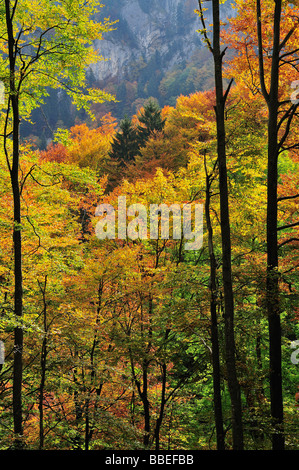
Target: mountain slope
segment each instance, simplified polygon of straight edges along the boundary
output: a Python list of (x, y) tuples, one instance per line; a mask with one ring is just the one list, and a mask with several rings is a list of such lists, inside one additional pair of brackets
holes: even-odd
[[(198, 90), (210, 89), (213, 85), (213, 69), (211, 53), (205, 47), (198, 29), (202, 28), (199, 18), (194, 11), (198, 6), (197, 0), (107, 0), (106, 5), (99, 9), (96, 19), (100, 21), (107, 17), (116, 22), (115, 30), (106, 34), (103, 40), (96, 40), (94, 46), (106, 60), (93, 65), (88, 72), (89, 86), (100, 87), (115, 95), (118, 101), (114, 104), (109, 103), (102, 105), (96, 110), (99, 116), (109, 112), (119, 120), (126, 114), (133, 115), (149, 96), (155, 98), (160, 106), (173, 105), (180, 94), (187, 95)], [(56, 127), (70, 127), (77, 120), (85, 120), (86, 116), (76, 112), (66, 97), (60, 93), (53, 92), (42, 110), (37, 111), (34, 116), (35, 126), (23, 125), (23, 135), (32, 134), (42, 136), (43, 141), (51, 139)], [(234, 15), (230, 0), (220, 7), (223, 18)], [(207, 25), (211, 24), (211, 2), (207, 1), (205, 4), (206, 10)]]

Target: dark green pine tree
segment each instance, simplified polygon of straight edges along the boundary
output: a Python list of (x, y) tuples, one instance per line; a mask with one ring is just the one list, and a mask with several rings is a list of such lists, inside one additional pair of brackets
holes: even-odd
[(109, 152), (109, 156), (123, 166), (128, 162), (134, 161), (135, 157), (140, 154), (140, 149), (146, 145), (146, 143), (150, 137), (156, 131), (162, 131), (165, 124), (165, 119), (163, 120), (159, 106), (150, 100), (144, 107), (143, 111), (140, 116), (139, 119), (140, 124), (135, 128), (131, 120), (126, 116), (120, 122), (120, 130), (116, 134), (111, 145), (111, 151)]
[(133, 126), (132, 121), (126, 116), (120, 123), (120, 131), (116, 133), (111, 146), (111, 150), (109, 154), (110, 157), (118, 162), (123, 165), (127, 162), (133, 161), (135, 157), (139, 154), (139, 147), (137, 141), (137, 135), (136, 131)]
[(155, 130), (160, 132), (163, 131), (165, 123), (165, 118), (163, 121), (161, 114), (161, 110), (157, 104), (151, 100), (144, 106), (144, 109), (139, 119), (140, 124), (137, 127), (137, 141), (140, 148), (144, 147), (150, 136), (154, 134)]

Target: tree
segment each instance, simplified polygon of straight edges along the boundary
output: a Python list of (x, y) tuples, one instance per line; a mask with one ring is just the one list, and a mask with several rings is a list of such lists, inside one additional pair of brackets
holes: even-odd
[[(294, 51), (286, 51), (286, 45), (298, 25), (294, 25), (288, 32), (285, 37), (281, 38), (281, 26), (282, 4), (281, 0), (275, 2), (273, 21), (273, 38), (270, 82), (267, 88), (264, 67), (264, 60), (262, 30), (262, 17), (260, 0), (257, 0), (256, 14), (257, 20), (259, 71), (261, 89), (268, 108), (268, 138), (267, 215), (267, 293), (266, 297), (269, 328), (270, 354), (270, 382), (271, 404), (271, 414), (274, 421), (273, 450), (284, 450), (283, 411), (281, 341), (280, 307), (279, 292), (278, 255), (278, 197), (277, 193), (278, 171), (278, 157), (284, 147), (284, 143), (288, 135), (289, 129), (297, 108), (298, 104), (291, 104), (288, 110), (281, 115), (281, 103), (279, 97), (279, 72), (283, 58), (294, 54)], [(286, 119), (287, 125), (282, 137), (279, 137), (279, 129)], [(292, 61), (292, 66), (299, 67), (298, 58)]]
[(217, 440), (217, 450), (225, 450), (224, 436), (223, 415), (222, 411), (221, 388), (220, 355), (218, 327), (217, 310), (218, 304), (217, 298), (219, 295), (217, 284), (217, 264), (214, 247), (213, 232), (213, 228), (211, 220), (210, 208), (211, 198), (211, 186), (216, 176), (215, 171), (217, 160), (210, 174), (208, 171), (205, 155), (205, 159), (206, 187), (205, 212), (208, 234), (208, 243), (210, 263), (210, 279), (209, 283), (210, 289), (211, 335), (212, 353), (213, 375), (214, 405), (215, 421)]
[(219, 178), (220, 204), (220, 214), (222, 241), (222, 275), (224, 288), (225, 322), (226, 360), (228, 379), (228, 385), (230, 393), (232, 408), (233, 445), (235, 450), (243, 450), (243, 436), (242, 413), (240, 388), (237, 376), (235, 354), (234, 309), (234, 300), (232, 280), (230, 222), (228, 192), (227, 171), (226, 142), (225, 115), (225, 108), (228, 95), (233, 81), (231, 80), (225, 92), (223, 88), (223, 58), (225, 54), (225, 49), (221, 51), (220, 40), (220, 15), (219, 0), (212, 0), (213, 12), (213, 35), (212, 44), (208, 37), (202, 8), (201, 1), (199, 0), (200, 16), (203, 26), (203, 31), (204, 37), (213, 56), (214, 62), (214, 70), (216, 97), (216, 103), (215, 107), (217, 134), (217, 147)]
[[(101, 38), (102, 33), (111, 29), (111, 23), (107, 20), (103, 23), (96, 23), (90, 19), (99, 3), (95, 0), (87, 3), (81, 0), (77, 0), (71, 3), (63, 0), (54, 3), (48, 0), (40, 0), (33, 3), (26, 0), (5, 0), (0, 11), (0, 47), (3, 58), (0, 75), (6, 87), (6, 102), (2, 135), (8, 170), (10, 175), (13, 198), (14, 221), (13, 226), (15, 291), (14, 292), (14, 314), (21, 321), (23, 313), (22, 237), (21, 190), (19, 170), (20, 154), (20, 120), (29, 118), (32, 109), (42, 103), (43, 97), (47, 95), (47, 87), (65, 89), (79, 108), (90, 109), (91, 102), (101, 102), (112, 97), (102, 91), (89, 89), (84, 93), (86, 67), (100, 58), (91, 46), (93, 38)], [(14, 426), (16, 447), (21, 446), (23, 430), (22, 415), (22, 376), (23, 330), (21, 326), (15, 326), (13, 401)]]
[(139, 154), (139, 146), (137, 142), (137, 134), (131, 120), (127, 116), (119, 123), (120, 131), (116, 133), (113, 139), (111, 146), (111, 150), (109, 153), (110, 158), (117, 161), (122, 166), (129, 162), (134, 161), (135, 157)]
[(161, 115), (161, 111), (158, 105), (154, 101), (150, 100), (139, 112), (138, 119), (139, 122), (137, 126), (137, 141), (140, 148), (144, 147), (150, 136), (157, 132), (162, 132), (165, 124), (165, 119), (162, 119)]
[[(238, 2), (239, 15), (231, 21), (231, 26), (225, 38), (239, 52), (229, 68), (229, 73), (234, 73), (240, 81), (245, 82), (254, 94), (258, 93), (264, 101), (267, 107), (267, 145), (268, 159), (267, 182), (267, 261), (266, 306), (269, 328), (270, 379), (271, 413), (273, 420), (273, 449), (284, 449), (283, 413), (281, 332), (281, 303), (279, 289), (280, 278), (279, 265), (279, 254), (278, 231), (289, 228), (296, 227), (297, 223), (278, 226), (278, 219), (279, 201), (277, 191), (279, 173), (278, 168), (279, 163), (286, 153), (299, 147), (295, 123), (298, 117), (298, 102), (291, 100), (290, 84), (299, 71), (298, 52), (298, 23), (299, 19), (298, 10), (296, 6), (280, 0), (273, 2), (268, 1), (262, 4), (258, 2)], [(294, 236), (287, 241), (282, 243), (289, 243), (294, 241)]]

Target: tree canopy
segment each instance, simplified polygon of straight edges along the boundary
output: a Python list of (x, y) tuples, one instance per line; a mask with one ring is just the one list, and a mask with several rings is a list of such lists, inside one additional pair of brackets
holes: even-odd
[[(179, 96), (173, 106), (161, 106), (153, 100), (142, 104), (136, 113), (119, 121), (106, 109), (112, 97), (107, 90), (89, 89), (86, 80), (88, 66), (101, 58), (92, 47), (92, 40), (114, 32), (109, 18), (95, 23), (94, 14), (102, 9), (98, 1), (5, 0), (0, 9), (0, 79), (4, 84), (5, 98), (0, 117), (0, 190), (2, 201), (0, 208), (0, 346), (4, 346), (4, 360), (0, 370), (0, 449), (63, 450), (137, 451), (142, 450), (158, 451), (237, 450), (298, 449), (298, 241), (298, 176), (299, 172), (298, 107), (291, 84), (298, 78), (297, 38), (299, 13), (297, 4), (270, 0), (262, 4), (237, 0), (235, 17), (226, 19), (227, 28), (222, 28), (218, 0), (212, 0), (214, 11), (211, 37), (206, 29), (205, 10), (199, 1), (201, 35), (214, 64), (214, 84), (206, 90)], [(20, 121), (31, 119), (33, 110), (40, 105), (53, 87), (68, 92), (74, 106), (85, 108), (95, 120), (85, 117), (69, 128), (56, 128), (54, 138), (45, 149), (20, 137)], [(189, 208), (193, 236), (197, 229), (196, 207), (203, 207), (202, 245), (188, 251), (185, 246), (190, 239), (184, 216)], [(157, 237), (151, 237), (152, 208), (157, 209)], [(100, 221), (108, 236), (98, 239), (96, 228)], [(115, 238), (108, 235), (108, 221), (114, 222)], [(169, 229), (167, 236), (161, 234), (165, 218)], [(227, 46), (236, 53), (227, 58)]]

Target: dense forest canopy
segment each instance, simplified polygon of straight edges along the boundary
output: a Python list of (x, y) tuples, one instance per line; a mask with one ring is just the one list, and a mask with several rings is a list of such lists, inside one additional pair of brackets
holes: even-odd
[[(100, 44), (104, 37), (118, 33), (114, 18), (105, 18), (98, 0), (5, 0), (0, 7), (0, 79), (4, 89), (0, 113), (1, 132), (0, 283), (1, 314), (0, 319), (0, 448), (36, 450), (237, 450), (298, 450), (299, 275), (299, 187), (299, 93), (299, 11), (297, 2), (235, 0), (234, 13), (223, 22), (223, 4), (212, 0), (212, 25), (206, 17), (205, 2), (194, 2), (192, 9), (202, 47), (190, 60), (162, 76), (156, 74), (160, 58), (156, 55), (157, 64), (147, 65), (147, 83), (127, 79), (117, 85), (121, 105), (115, 115), (115, 87), (91, 81), (90, 66), (103, 61)], [(175, 214), (169, 211), (169, 236), (141, 237), (140, 209), (152, 206), (189, 208), (193, 215), (196, 206), (203, 208), (203, 241), (197, 249), (185, 250), (186, 237), (176, 235)], [(134, 235), (96, 237), (97, 223), (114, 222), (115, 234), (120, 234), (121, 215), (125, 209), (125, 225)], [(56, 118), (50, 135), (31, 123), (48, 107)], [(148, 13), (148, 2), (138, 1), (141, 11)], [(98, 208), (114, 208), (112, 218)], [(118, 1), (110, 3), (117, 14)], [(150, 216), (145, 231), (150, 234)], [(184, 24), (178, 33), (187, 34)]]

